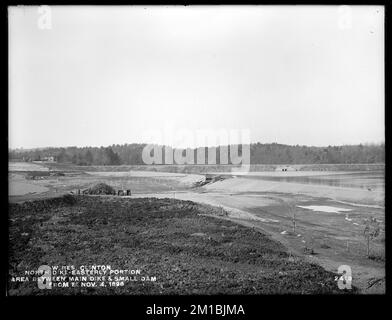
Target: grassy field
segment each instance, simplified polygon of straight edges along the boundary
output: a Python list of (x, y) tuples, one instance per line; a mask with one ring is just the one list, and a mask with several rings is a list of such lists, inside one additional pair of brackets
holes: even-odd
[(9, 295), (50, 294), (70, 295), (79, 294), (278, 294), (316, 294), (345, 293), (337, 287), (333, 273), (326, 271), (320, 267), (288, 254), (282, 245), (259, 232), (225, 220), (212, 217), (218, 213), (214, 208), (185, 201), (170, 199), (135, 199), (106, 196), (67, 196), (65, 197), (9, 205), (10, 233), (9, 269), (11, 277), (21, 275), (26, 270), (35, 270), (41, 265), (59, 266), (72, 265), (78, 268), (82, 265), (109, 265), (115, 269), (139, 268), (143, 274), (156, 277), (156, 281), (125, 281), (123, 286), (85, 287), (80, 286), (65, 288), (54, 287), (50, 290), (39, 290), (36, 282), (9, 282)]

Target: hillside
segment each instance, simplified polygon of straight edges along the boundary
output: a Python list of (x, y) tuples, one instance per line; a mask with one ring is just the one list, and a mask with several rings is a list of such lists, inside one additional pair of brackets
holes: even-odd
[[(74, 282), (76, 287), (61, 288), (57, 286), (49, 290), (39, 290), (35, 281), (9, 283), (9, 295), (46, 294), (72, 295), (77, 294), (259, 294), (293, 293), (302, 294), (345, 293), (337, 288), (334, 274), (287, 253), (284, 247), (256, 230), (238, 225), (226, 220), (213, 217), (216, 213), (215, 208), (198, 205), (192, 202), (169, 199), (124, 199), (113, 197), (84, 196), (78, 197), (66, 197), (10, 205), (10, 237), (9, 262), (10, 274), (15, 277), (27, 270), (36, 270), (39, 265), (60, 266), (72, 266), (77, 270), (86, 265), (106, 265), (113, 270), (124, 269), (141, 271), (131, 280), (113, 276), (113, 282), (101, 279), (88, 287), (84, 287), (80, 278), (75, 281), (69, 271), (59, 283)], [(59, 285), (54, 279), (53, 284)]]
[[(250, 163), (267, 165), (272, 164), (350, 164), (373, 163), (385, 163), (385, 144), (373, 145), (351, 145), (322, 147), (302, 146), (297, 145), (293, 146), (274, 143), (270, 144), (252, 143), (250, 146)], [(107, 147), (82, 147), (52, 148), (29, 150), (12, 150), (8, 153), (10, 159), (29, 161), (39, 160), (49, 156), (55, 156), (58, 163), (70, 163), (80, 165), (143, 165), (142, 154), (145, 144), (125, 144), (123, 145), (114, 145)], [(216, 163), (220, 164), (220, 147), (216, 148)], [(205, 147), (205, 154), (206, 164), (208, 161), (208, 149)], [(196, 149), (192, 149), (194, 156), (194, 163), (196, 163)], [(162, 159), (162, 163), (165, 163), (165, 159)], [(241, 153), (241, 147), (238, 152)], [(164, 149), (169, 147), (161, 147)]]

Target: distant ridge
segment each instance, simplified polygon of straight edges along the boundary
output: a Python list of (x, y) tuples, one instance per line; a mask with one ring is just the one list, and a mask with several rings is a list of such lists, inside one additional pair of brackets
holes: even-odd
[[(250, 146), (250, 164), (334, 164), (385, 163), (385, 144), (365, 144), (321, 147), (293, 145), (289, 145), (274, 143), (263, 144), (261, 143), (252, 143)], [(40, 160), (46, 157), (54, 156), (59, 163), (70, 163), (78, 165), (143, 165), (142, 154), (144, 148), (147, 144), (140, 144), (135, 143), (131, 144), (113, 145), (106, 147), (76, 147), (76, 146), (61, 148), (55, 147), (28, 149), (18, 149), (9, 151), (9, 160), (34, 161)], [(220, 147), (216, 147), (217, 164), (221, 163), (219, 157)], [(206, 159), (207, 164), (208, 148), (205, 147)], [(238, 150), (241, 154), (241, 145)], [(195, 149), (190, 149), (196, 154)], [(169, 147), (163, 146), (164, 150)]]

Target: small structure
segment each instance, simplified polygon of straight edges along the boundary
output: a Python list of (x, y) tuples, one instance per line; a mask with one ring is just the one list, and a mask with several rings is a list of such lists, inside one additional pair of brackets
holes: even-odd
[(284, 172), (289, 171), (297, 171), (297, 169), (291, 166), (280, 166), (276, 168), (275, 171), (280, 171)]
[(125, 190), (121, 190), (121, 189), (117, 191), (117, 195), (120, 196), (130, 196), (131, 194), (131, 190), (127, 189)]
[(44, 162), (55, 162), (56, 160), (57, 159), (53, 156), (46, 156), (48, 157), (43, 157), (41, 160)]

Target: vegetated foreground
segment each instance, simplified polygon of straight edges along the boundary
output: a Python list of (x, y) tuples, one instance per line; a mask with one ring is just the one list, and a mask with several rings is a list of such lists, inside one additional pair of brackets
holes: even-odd
[(305, 294), (342, 293), (335, 281), (335, 274), (288, 254), (283, 246), (257, 231), (213, 216), (220, 210), (191, 202), (172, 199), (140, 198), (123, 198), (108, 196), (68, 196), (9, 205), (9, 272), (11, 277), (23, 275), (25, 270), (36, 270), (41, 265), (57, 266), (108, 265), (113, 269), (140, 269), (143, 276), (156, 277), (156, 281), (126, 281), (120, 286), (72, 287), (64, 288), (54, 287), (50, 290), (39, 289), (36, 281), (22, 282), (9, 282), (9, 294), (13, 295), (134, 294)]

